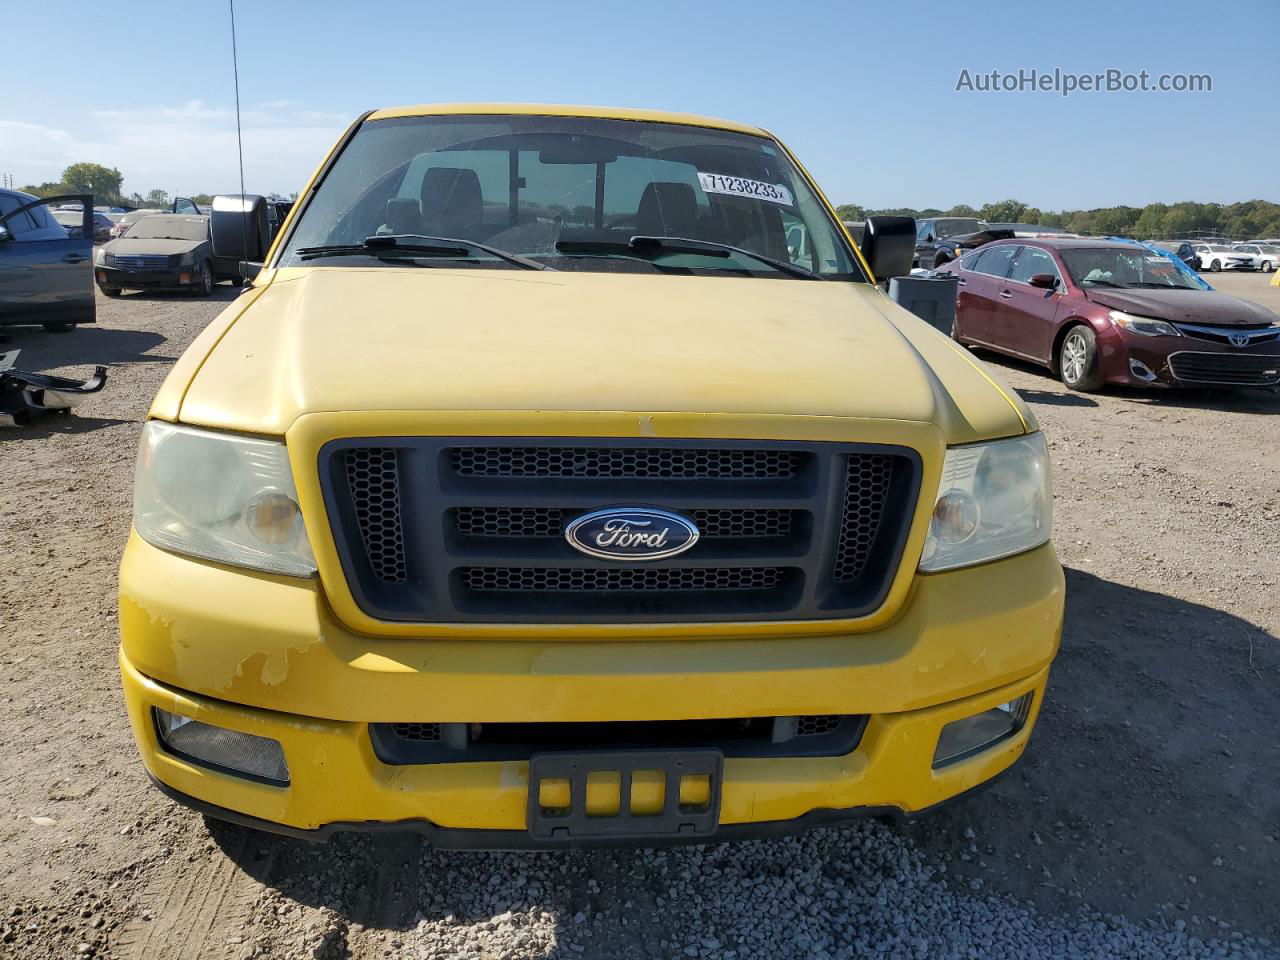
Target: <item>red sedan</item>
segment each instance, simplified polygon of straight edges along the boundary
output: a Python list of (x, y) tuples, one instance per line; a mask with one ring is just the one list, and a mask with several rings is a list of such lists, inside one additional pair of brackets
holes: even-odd
[(1010, 239), (989, 244), (938, 270), (959, 277), (955, 338), (962, 343), (987, 348), (1049, 367), (1073, 390), (1097, 390), (1105, 384), (1140, 386), (1273, 386), (1280, 383), (1280, 315), (1253, 303), (1200, 287), (1166, 258), (1132, 244), (1094, 239)]

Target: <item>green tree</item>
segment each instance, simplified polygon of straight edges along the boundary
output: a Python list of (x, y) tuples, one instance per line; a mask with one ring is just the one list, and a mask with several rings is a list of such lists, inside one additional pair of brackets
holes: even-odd
[(1089, 211), (1092, 215), (1092, 232), (1105, 235), (1120, 235), (1127, 236), (1132, 234), (1139, 212), (1136, 208), (1121, 206)]
[(978, 210), (973, 207), (966, 204), (958, 204), (946, 211), (945, 216), (978, 218)]
[(844, 221), (854, 221), (865, 220), (867, 213), (865, 209), (861, 206), (856, 204), (847, 203), (836, 206), (836, 212), (840, 219)]
[(206, 193), (200, 193), (192, 196), (190, 199), (203, 209), (204, 208), (212, 204), (213, 196)]
[(166, 208), (170, 206), (170, 202), (169, 197), (166, 191), (159, 189), (153, 189), (147, 193), (144, 199), (144, 205), (149, 208)]
[(46, 182), (39, 185), (28, 185), (21, 188), (21, 192), (27, 193), (37, 197), (49, 197), (77, 192), (75, 189), (65, 183), (57, 182)]
[(74, 192), (91, 193), (97, 198), (106, 201), (120, 200), (123, 177), (119, 170), (88, 162), (73, 163), (65, 169), (62, 175), (62, 181), (73, 188)]
[(1165, 219), (1168, 208), (1164, 203), (1153, 203), (1144, 207), (1134, 223), (1133, 230), (1133, 236), (1138, 239), (1159, 239), (1164, 238), (1167, 231), (1165, 224)]
[(1012, 198), (994, 203), (989, 203), (980, 208), (979, 213), (980, 218), (992, 222), (1022, 222), (1024, 212), (1027, 208), (1027, 204)]

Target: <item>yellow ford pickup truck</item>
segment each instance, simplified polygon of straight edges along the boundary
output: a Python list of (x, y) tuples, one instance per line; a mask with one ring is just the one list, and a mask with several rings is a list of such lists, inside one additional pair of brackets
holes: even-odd
[(914, 816), (991, 780), (1025, 750), (1060, 638), (1065, 582), (1052, 546), (1047, 446), (1028, 408), (955, 343), (885, 298), (871, 273), (893, 248), (873, 219), (857, 248), (810, 177), (776, 137), (746, 124), (641, 110), (475, 104), (384, 109), (359, 117), (317, 170), (245, 291), (182, 355), (152, 405), (138, 457), (134, 522), (120, 574), (121, 674), (132, 727), (147, 771), (161, 790), (210, 816), (318, 840), (341, 830), (416, 829), (440, 846), (506, 848), (699, 841), (778, 833), (865, 815)]

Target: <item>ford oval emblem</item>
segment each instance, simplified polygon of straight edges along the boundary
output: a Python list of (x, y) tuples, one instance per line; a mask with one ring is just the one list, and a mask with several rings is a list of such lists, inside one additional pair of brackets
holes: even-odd
[(566, 540), (575, 549), (590, 556), (611, 560), (639, 562), (671, 557), (689, 550), (699, 540), (699, 530), (693, 522), (678, 514), (654, 508), (620, 508), (599, 510), (574, 518), (565, 529)]

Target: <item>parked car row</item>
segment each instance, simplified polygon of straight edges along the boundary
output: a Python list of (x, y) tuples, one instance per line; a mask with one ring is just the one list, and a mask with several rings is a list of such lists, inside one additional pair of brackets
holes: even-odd
[(1110, 384), (1133, 386), (1275, 386), (1280, 384), (1280, 316), (1262, 306), (1204, 288), (1173, 262), (1137, 243), (1082, 238), (1040, 238), (996, 241), (939, 268), (940, 273), (957, 277), (958, 289), (954, 338), (963, 344), (986, 348), (1045, 366), (1055, 372), (1069, 388), (1089, 392)]
[(213, 256), (208, 215), (158, 214), (144, 217), (135, 222), (124, 235), (108, 242), (95, 251), (94, 272), (99, 289), (109, 297), (117, 297), (126, 289), (168, 289), (185, 290), (206, 296), (212, 293), (215, 282), (238, 278), (238, 262)]
[[(82, 211), (57, 210), (53, 212), (53, 217), (66, 230), (69, 237), (75, 238), (81, 235)], [(92, 225), (92, 238), (94, 242), (104, 242), (111, 237), (111, 232), (115, 225), (111, 219), (105, 214), (95, 211), (90, 214)]]
[[(214, 255), (209, 214), (184, 197), (173, 202), (172, 211), (140, 210), (122, 214), (95, 209), (89, 195), (41, 198), (5, 188), (0, 191), (0, 325), (42, 325), (51, 332), (65, 332), (82, 323), (95, 322), (94, 282), (106, 296), (118, 296), (126, 289), (168, 289), (208, 295), (219, 280), (240, 278), (240, 258)], [(261, 260), (290, 209), (291, 202), (252, 197), (246, 201), (256, 214), (261, 228), (254, 231), (256, 258)]]

